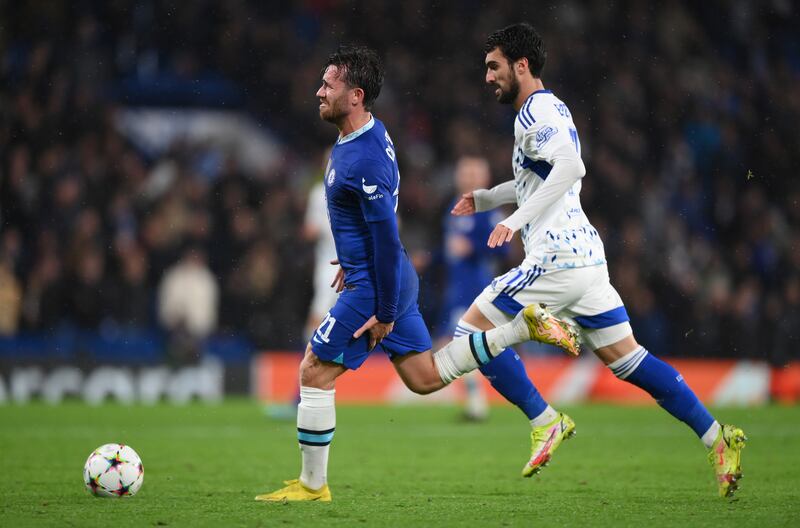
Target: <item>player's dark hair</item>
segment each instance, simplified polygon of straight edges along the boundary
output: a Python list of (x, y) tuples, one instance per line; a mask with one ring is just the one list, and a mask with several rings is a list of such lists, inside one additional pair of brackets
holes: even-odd
[(489, 36), (484, 47), (484, 52), (488, 53), (497, 48), (507, 57), (510, 64), (523, 57), (527, 58), (530, 71), (534, 77), (539, 78), (546, 61), (547, 55), (543, 40), (536, 30), (529, 23), (517, 23), (496, 31)]
[(329, 56), (323, 69), (322, 74), (331, 65), (335, 65), (339, 69), (341, 78), (350, 88), (361, 88), (364, 92), (364, 98), (363, 102), (365, 110), (371, 110), (372, 105), (380, 93), (384, 76), (384, 71), (377, 53), (368, 47), (360, 46), (340, 46), (337, 51)]

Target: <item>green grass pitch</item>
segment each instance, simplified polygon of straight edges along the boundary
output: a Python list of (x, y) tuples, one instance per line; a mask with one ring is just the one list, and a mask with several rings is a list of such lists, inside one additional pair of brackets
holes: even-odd
[[(300, 467), (293, 423), (269, 421), (257, 403), (233, 399), (217, 406), (90, 406), (74, 403), (53, 407), (42, 404), (0, 406), (0, 526), (338, 526), (651, 526), (800, 526), (800, 406), (718, 410), (718, 418), (743, 426), (750, 439), (743, 453), (744, 481), (734, 501), (719, 499), (704, 450), (687, 426), (676, 422), (658, 408), (585, 405), (565, 409), (577, 420), (577, 436), (563, 444), (550, 466), (531, 480), (518, 476), (529, 450), (528, 425), (515, 408), (494, 408), (489, 422), (481, 424), (458, 423), (458, 410), (451, 407), (340, 407), (329, 472), (334, 503), (270, 504), (254, 502), (254, 495), (280, 487), (282, 479), (296, 478)], [(120, 500), (91, 498), (82, 485), (82, 465), (92, 449), (106, 442), (130, 443), (144, 459), (145, 483), (137, 496)]]

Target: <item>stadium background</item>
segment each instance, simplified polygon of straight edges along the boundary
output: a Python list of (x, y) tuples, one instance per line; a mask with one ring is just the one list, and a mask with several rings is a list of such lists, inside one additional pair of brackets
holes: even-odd
[[(605, 241), (613, 281), (624, 298), (639, 340), (660, 356), (719, 361), (682, 367), (690, 382), (711, 384), (701, 395), (741, 403), (800, 399), (800, 183), (794, 172), (800, 164), (800, 42), (798, 6), (788, 1), (548, 2), (378, 2), (309, 0), (301, 2), (2, 2), (0, 125), (0, 400), (58, 399), (72, 393), (99, 400), (109, 393), (122, 400), (219, 398), (224, 391), (257, 393), (265, 397), (290, 397), (294, 356), (263, 351), (301, 351), (303, 325), (311, 295), (313, 248), (301, 232), (308, 188), (321, 176), (324, 149), (335, 139), (335, 129), (319, 121), (315, 95), (324, 58), (341, 42), (360, 42), (377, 48), (385, 59), (386, 81), (374, 111), (393, 135), (400, 161), (402, 238), (424, 278), (421, 302), (428, 321), (435, 321), (441, 287), (441, 217), (452, 196), (453, 163), (463, 153), (487, 156), (497, 182), (509, 177), (512, 109), (496, 104), (483, 82), (482, 44), (490, 30), (524, 18), (540, 28), (550, 52), (543, 79), (570, 107), (580, 133), (587, 170), (581, 200)], [(540, 359), (547, 351), (537, 349), (535, 375), (542, 384), (564, 374), (564, 399), (585, 397), (610, 384), (610, 399), (634, 399), (636, 392), (619, 394), (595, 363)], [(184, 323), (167, 324), (164, 278), (177, 274), (185, 291), (196, 293)], [(519, 261), (519, 247), (507, 258)]]

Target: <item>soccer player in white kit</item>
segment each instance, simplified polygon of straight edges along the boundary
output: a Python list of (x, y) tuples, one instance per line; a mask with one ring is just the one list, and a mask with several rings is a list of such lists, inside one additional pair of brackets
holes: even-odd
[[(498, 102), (513, 105), (517, 113), (514, 124), (513, 179), (488, 190), (480, 190), (465, 194), (453, 209), (453, 214), (460, 215), (489, 210), (504, 204), (516, 203), (518, 210), (497, 225), (489, 237), (488, 246), (495, 247), (510, 241), (518, 231), (525, 246), (525, 259), (521, 265), (498, 277), (482, 292), (464, 316), (463, 325), (483, 330), (507, 323), (522, 306), (543, 302), (558, 318), (575, 321), (584, 346), (595, 353), (617, 377), (648, 391), (667, 412), (691, 427), (709, 450), (709, 460), (715, 471), (721, 497), (732, 496), (741, 477), (740, 453), (746, 438), (741, 428), (721, 424), (713, 418), (674, 368), (653, 356), (635, 340), (623, 302), (609, 280), (603, 243), (581, 207), (579, 195), (585, 168), (580, 156), (580, 140), (568, 107), (543, 85), (540, 75), (545, 62), (546, 52), (541, 38), (532, 26), (522, 22), (497, 31), (487, 39), (485, 48), (486, 82), (493, 88)], [(554, 451), (576, 429), (573, 419), (548, 407), (538, 419), (542, 426), (534, 428), (531, 459), (523, 469), (523, 476), (531, 476), (550, 460)]]

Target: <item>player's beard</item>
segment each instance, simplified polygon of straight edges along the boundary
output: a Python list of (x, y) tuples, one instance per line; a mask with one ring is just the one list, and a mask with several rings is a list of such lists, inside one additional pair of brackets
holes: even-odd
[(498, 102), (502, 104), (512, 104), (516, 99), (518, 95), (520, 90), (520, 86), (518, 81), (514, 75), (512, 74), (509, 81), (508, 89), (505, 90), (497, 84), (497, 88), (500, 90), (500, 94), (497, 97)]
[(346, 106), (346, 101), (344, 97), (334, 100), (325, 100), (326, 106), (324, 109), (320, 107), (320, 115), (321, 119), (334, 124), (337, 124), (343, 120), (347, 115)]

